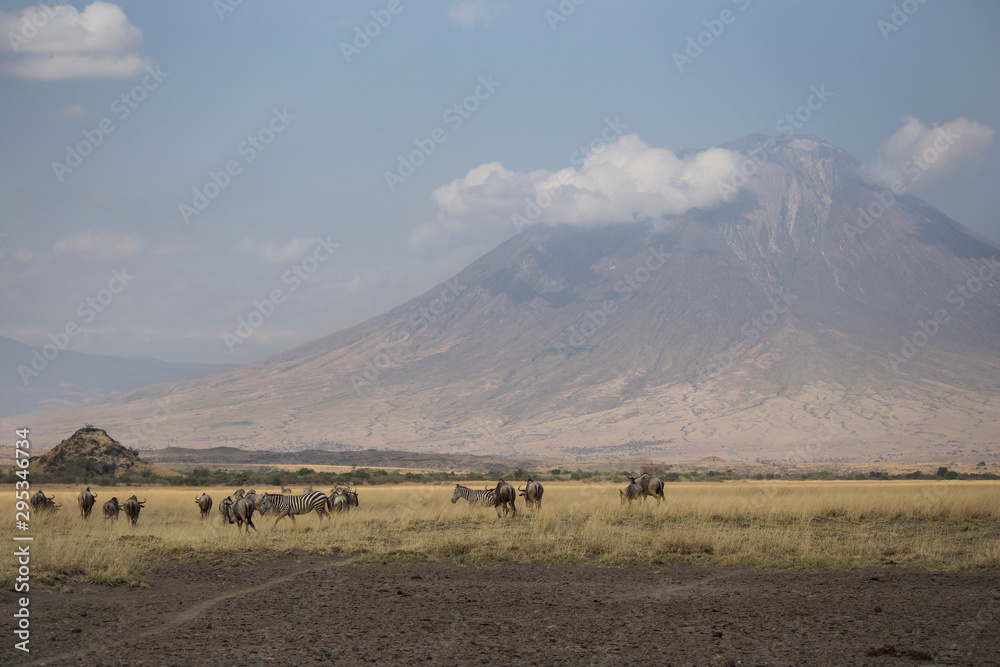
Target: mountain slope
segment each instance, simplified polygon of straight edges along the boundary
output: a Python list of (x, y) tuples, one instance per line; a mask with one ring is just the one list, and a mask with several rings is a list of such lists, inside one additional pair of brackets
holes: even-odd
[[(813, 137), (748, 138), (730, 147), (768, 157), (729, 202), (711, 209), (693, 209), (672, 220), (584, 229), (541, 226), (527, 228), (436, 289), (379, 317), (224, 375), (142, 390), (84, 411), (31, 416), (40, 424), (55, 427), (84, 418), (109, 428), (135, 426), (168, 399), (171, 413), (136, 444), (145, 447), (234, 445), (251, 448), (390, 448), (455, 453), (582, 457), (645, 456), (676, 460), (717, 454), (730, 459), (776, 458), (831, 459), (986, 457), (1000, 455), (994, 440), (1000, 418), (1000, 289), (989, 261), (1000, 254), (997, 244), (977, 236), (917, 198), (903, 194), (860, 227), (858, 208), (868, 212), (883, 194), (860, 179), (856, 159)], [(986, 266), (987, 280), (969, 283)], [(959, 308), (959, 287), (969, 292)]]

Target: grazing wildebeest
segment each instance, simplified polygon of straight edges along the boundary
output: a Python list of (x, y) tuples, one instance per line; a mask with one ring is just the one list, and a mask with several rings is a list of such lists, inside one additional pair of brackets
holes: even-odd
[(113, 497), (104, 503), (103, 507), (103, 511), (105, 519), (117, 520), (122, 507), (119, 503), (117, 497)]
[(529, 478), (524, 489), (518, 488), (519, 495), (524, 496), (526, 505), (540, 510), (542, 497), (544, 490), (542, 485)]
[(502, 515), (500, 513), (502, 507), (504, 516), (506, 516), (509, 507), (513, 518), (516, 517), (516, 509), (515, 504), (516, 496), (516, 492), (513, 486), (500, 479), (494, 491), (494, 506), (497, 510), (498, 518)]
[(624, 491), (620, 490), (621, 503), (623, 504), (627, 501), (630, 503), (636, 499), (643, 496), (641, 486), (637, 483), (633, 477), (628, 477), (631, 481), (628, 487)]
[(92, 493), (88, 486), (85, 491), (80, 492), (78, 496), (78, 502), (80, 509), (82, 518), (86, 519), (89, 518), (96, 501), (97, 495)]
[(231, 495), (220, 502), (218, 510), (222, 517), (223, 522), (231, 524), (235, 522), (234, 509), (233, 510), (234, 502)]
[(248, 533), (250, 528), (257, 530), (252, 521), (252, 516), (255, 510), (254, 501), (249, 497), (245, 497), (236, 501), (233, 507), (233, 514), (239, 530), (246, 523), (246, 532)]
[(43, 491), (39, 490), (35, 494), (31, 496), (30, 501), (31, 507), (37, 512), (60, 509), (61, 505), (54, 502), (54, 494), (50, 497), (46, 497)]
[(133, 495), (121, 506), (132, 526), (136, 525), (139, 514), (146, 502), (146, 500), (138, 501), (136, 495)]
[(664, 483), (658, 477), (653, 477), (647, 473), (643, 473), (639, 478), (629, 477), (633, 484), (638, 484), (641, 490), (643, 501), (648, 496), (655, 497), (658, 503), (662, 500), (665, 500), (664, 491)]
[(494, 505), (494, 498), (495, 492), (491, 489), (485, 489), (481, 490), (468, 488), (457, 483), (451, 501), (454, 505), (460, 498), (466, 499), (471, 507), (480, 503), (490, 506)]
[(315, 491), (310, 493), (296, 496), (281, 495), (265, 493), (261, 502), (261, 514), (268, 514), (272, 512), (277, 515), (275, 524), (287, 515), (295, 523), (295, 515), (306, 514), (315, 510), (322, 520), (322, 518), (329, 515), (327, 508), (327, 496), (321, 492)]
[(195, 502), (197, 503), (200, 509), (200, 515), (203, 520), (206, 520), (210, 518), (210, 514), (213, 504), (213, 500), (208, 494), (203, 492), (201, 496), (197, 498)]

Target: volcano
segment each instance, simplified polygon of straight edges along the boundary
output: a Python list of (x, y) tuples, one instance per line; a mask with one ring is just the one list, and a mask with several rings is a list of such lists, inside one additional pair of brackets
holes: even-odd
[(880, 189), (863, 180), (857, 159), (816, 137), (751, 137), (724, 147), (748, 155), (738, 187), (725, 182), (727, 202), (667, 219), (588, 228), (542, 225), (528, 227), (435, 289), (374, 319), (222, 375), (148, 387), (104, 403), (32, 415), (33, 433), (60, 432), (85, 420), (116, 430), (127, 444), (142, 447), (231, 445), (252, 449), (394, 449), (427, 452), (580, 458), (651, 457), (674, 462), (715, 455), (732, 460), (946, 460), (1000, 458), (1000, 263), (1000, 245), (969, 230), (915, 196)]

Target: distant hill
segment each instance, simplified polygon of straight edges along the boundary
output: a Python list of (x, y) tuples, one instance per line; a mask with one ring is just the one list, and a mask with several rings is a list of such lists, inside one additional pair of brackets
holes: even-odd
[(31, 469), (33, 474), (53, 477), (68, 481), (98, 481), (102, 478), (115, 478), (128, 471), (141, 474), (145, 471), (162, 476), (169, 476), (177, 474), (159, 466), (153, 466), (141, 459), (137, 451), (125, 447), (110, 436), (105, 430), (88, 425), (78, 430), (46, 453), (31, 459)]
[(587, 471), (605, 471), (617, 469), (637, 469), (652, 462), (645, 459), (570, 461), (555, 459), (519, 458), (450, 454), (420, 453), (391, 450), (334, 451), (309, 450), (286, 452), (247, 450), (230, 447), (217, 447), (198, 449), (178, 447), (169, 447), (144, 453), (145, 460), (180, 470), (187, 470), (197, 467), (224, 468), (228, 466), (257, 466), (261, 467), (280, 466), (354, 466), (359, 468), (386, 469), (405, 468), (422, 470), (491, 473), (498, 472), (503, 473), (520, 468), (533, 471), (547, 471), (554, 468), (579, 469)]
[(42, 348), (0, 336), (0, 413), (1, 417), (57, 408), (76, 406), (95, 400), (125, 393), (149, 385), (207, 376), (232, 370), (240, 366), (233, 364), (214, 364), (166, 362), (147, 357), (122, 357), (81, 353), (62, 349), (51, 361), (44, 357)]

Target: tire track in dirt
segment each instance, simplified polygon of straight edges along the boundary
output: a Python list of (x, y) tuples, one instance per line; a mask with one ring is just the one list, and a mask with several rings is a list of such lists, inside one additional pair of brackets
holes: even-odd
[(104, 644), (99, 647), (60, 654), (25, 664), (32, 665), (59, 665), (68, 660), (77, 660), (98, 651), (110, 649), (127, 642), (137, 642), (178, 627), (193, 620), (210, 609), (232, 598), (253, 594), (276, 585), (290, 581), (299, 576), (324, 569), (314, 566), (273, 578), (249, 588), (243, 588), (212, 597), (169, 617), (155, 627), (123, 639)]

